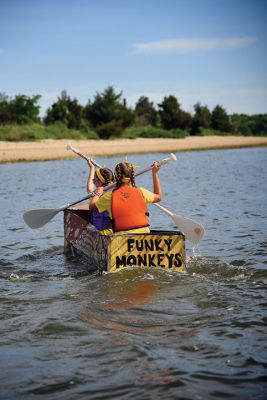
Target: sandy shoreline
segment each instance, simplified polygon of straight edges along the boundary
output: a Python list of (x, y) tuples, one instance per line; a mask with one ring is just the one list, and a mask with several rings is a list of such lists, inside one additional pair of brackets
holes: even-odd
[[(182, 139), (138, 139), (132, 140), (126, 139), (110, 141), (96, 140), (83, 140), (79, 141), (71, 140), (71, 144), (82, 152), (89, 156), (107, 156), (123, 154), (124, 155), (139, 153), (176, 152), (183, 151), (228, 148), (256, 147), (261, 146), (267, 146), (267, 137), (251, 137), (229, 136), (209, 136), (207, 137), (189, 137)], [(58, 159), (70, 159), (78, 156), (65, 149), (69, 140), (52, 140), (51, 139), (35, 142), (0, 142), (0, 163), (28, 161), (53, 160)]]

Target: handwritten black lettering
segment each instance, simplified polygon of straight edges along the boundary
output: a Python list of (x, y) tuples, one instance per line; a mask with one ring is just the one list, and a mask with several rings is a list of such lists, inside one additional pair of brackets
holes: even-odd
[[(115, 260), (117, 269), (128, 266), (137, 266), (144, 267), (148, 266), (153, 267), (169, 268), (170, 269), (175, 268), (179, 268), (183, 265), (183, 261), (182, 257), (180, 253), (175, 253), (171, 252), (172, 239), (157, 239), (141, 240), (129, 238), (127, 241), (128, 255), (126, 254), (117, 255)], [(136, 255), (136, 250), (138, 252)]]
[(138, 266), (148, 266), (147, 261), (147, 254), (139, 254), (137, 258), (138, 260)]
[(154, 261), (156, 254), (148, 254), (148, 262), (149, 266), (153, 266), (155, 267), (157, 266), (154, 262)]
[(134, 246), (133, 245), (135, 241), (134, 239), (128, 239), (127, 242), (128, 252), (131, 252), (133, 250)]
[(143, 251), (144, 247), (144, 241), (142, 240), (138, 241), (140, 240), (136, 240), (136, 249), (139, 251)]
[(166, 256), (168, 260), (168, 268), (172, 268), (173, 264), (173, 262), (174, 254), (172, 253), (168, 254), (166, 254)]
[(126, 257), (124, 254), (122, 257), (116, 256), (116, 268), (119, 268), (121, 266), (125, 267), (126, 265)]
[(175, 257), (174, 266), (178, 268), (181, 267), (182, 264), (181, 255), (180, 253), (176, 253), (174, 257)]
[(127, 265), (131, 266), (133, 265), (137, 265), (136, 258), (134, 255), (130, 255), (127, 260)]
[(172, 239), (164, 239), (165, 244), (166, 244), (169, 252), (171, 249)]
[(155, 247), (156, 251), (160, 251), (163, 252), (164, 250), (164, 248), (160, 247), (160, 243), (163, 241), (160, 239), (155, 239)]
[(166, 254), (159, 254), (157, 255), (158, 261), (158, 266), (161, 267), (165, 268), (165, 264), (161, 265), (163, 264), (161, 264), (164, 259), (165, 255)]
[(144, 242), (145, 246), (145, 250), (148, 251), (154, 251), (154, 243), (152, 239), (148, 240), (145, 240)]

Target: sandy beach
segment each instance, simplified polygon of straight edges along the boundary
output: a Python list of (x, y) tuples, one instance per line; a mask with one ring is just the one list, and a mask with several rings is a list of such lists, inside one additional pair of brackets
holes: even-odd
[[(71, 144), (85, 154), (89, 156), (94, 156), (125, 155), (137, 153), (177, 152), (184, 151), (229, 148), (237, 148), (250, 147), (267, 146), (267, 137), (251, 137), (229, 136), (214, 136), (200, 137), (189, 137), (182, 139), (139, 139), (131, 140), (127, 139), (107, 141), (101, 140), (83, 140), (79, 141), (71, 140)], [(76, 155), (66, 149), (69, 140), (52, 140), (51, 139), (35, 142), (0, 142), (0, 163), (47, 160), (66, 159), (77, 157)]]

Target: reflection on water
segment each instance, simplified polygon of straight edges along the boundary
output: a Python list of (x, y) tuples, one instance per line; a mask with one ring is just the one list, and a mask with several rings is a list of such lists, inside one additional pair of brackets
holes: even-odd
[[(84, 197), (88, 166), (82, 160), (11, 164), (1, 165), (1, 203), (2, 219), (0, 265), (1, 327), (1, 399), (23, 398), (76, 399), (130, 398), (134, 399), (175, 398), (221, 399), (226, 397), (238, 399), (266, 398), (266, 265), (267, 261), (266, 196), (267, 149), (243, 149), (236, 150), (178, 153), (178, 162), (160, 170), (164, 195), (163, 205), (180, 214), (198, 220), (206, 227), (206, 233), (200, 245), (195, 249), (187, 242), (187, 268), (185, 273), (176, 273), (155, 268), (127, 269), (120, 273), (100, 276), (89, 273), (86, 260), (63, 256), (63, 216), (59, 214), (42, 229), (34, 231), (24, 225), (21, 214), (26, 210), (42, 207), (57, 207)], [(172, 220), (152, 206), (150, 212), (153, 228), (173, 229)], [(165, 158), (165, 154), (153, 155), (136, 155), (128, 158), (143, 167), (155, 160)], [(143, 187), (151, 188), (151, 177), (149, 173), (138, 180)], [(112, 168), (117, 161), (115, 157), (96, 160)]]

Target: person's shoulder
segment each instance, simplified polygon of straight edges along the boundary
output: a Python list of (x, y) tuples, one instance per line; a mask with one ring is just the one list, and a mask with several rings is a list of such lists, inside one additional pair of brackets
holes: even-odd
[(144, 194), (153, 193), (149, 191), (149, 190), (142, 187), (138, 187), (139, 190)]
[(152, 202), (154, 199), (154, 193), (142, 187), (139, 188), (145, 200), (149, 200), (147, 201)]
[(96, 203), (96, 206), (99, 212), (108, 211), (111, 203), (111, 200), (112, 192), (106, 192), (100, 197), (99, 198)]
[(112, 191), (110, 192), (111, 191), (108, 192), (104, 192), (102, 196), (99, 198), (105, 200), (111, 199), (112, 195)]

